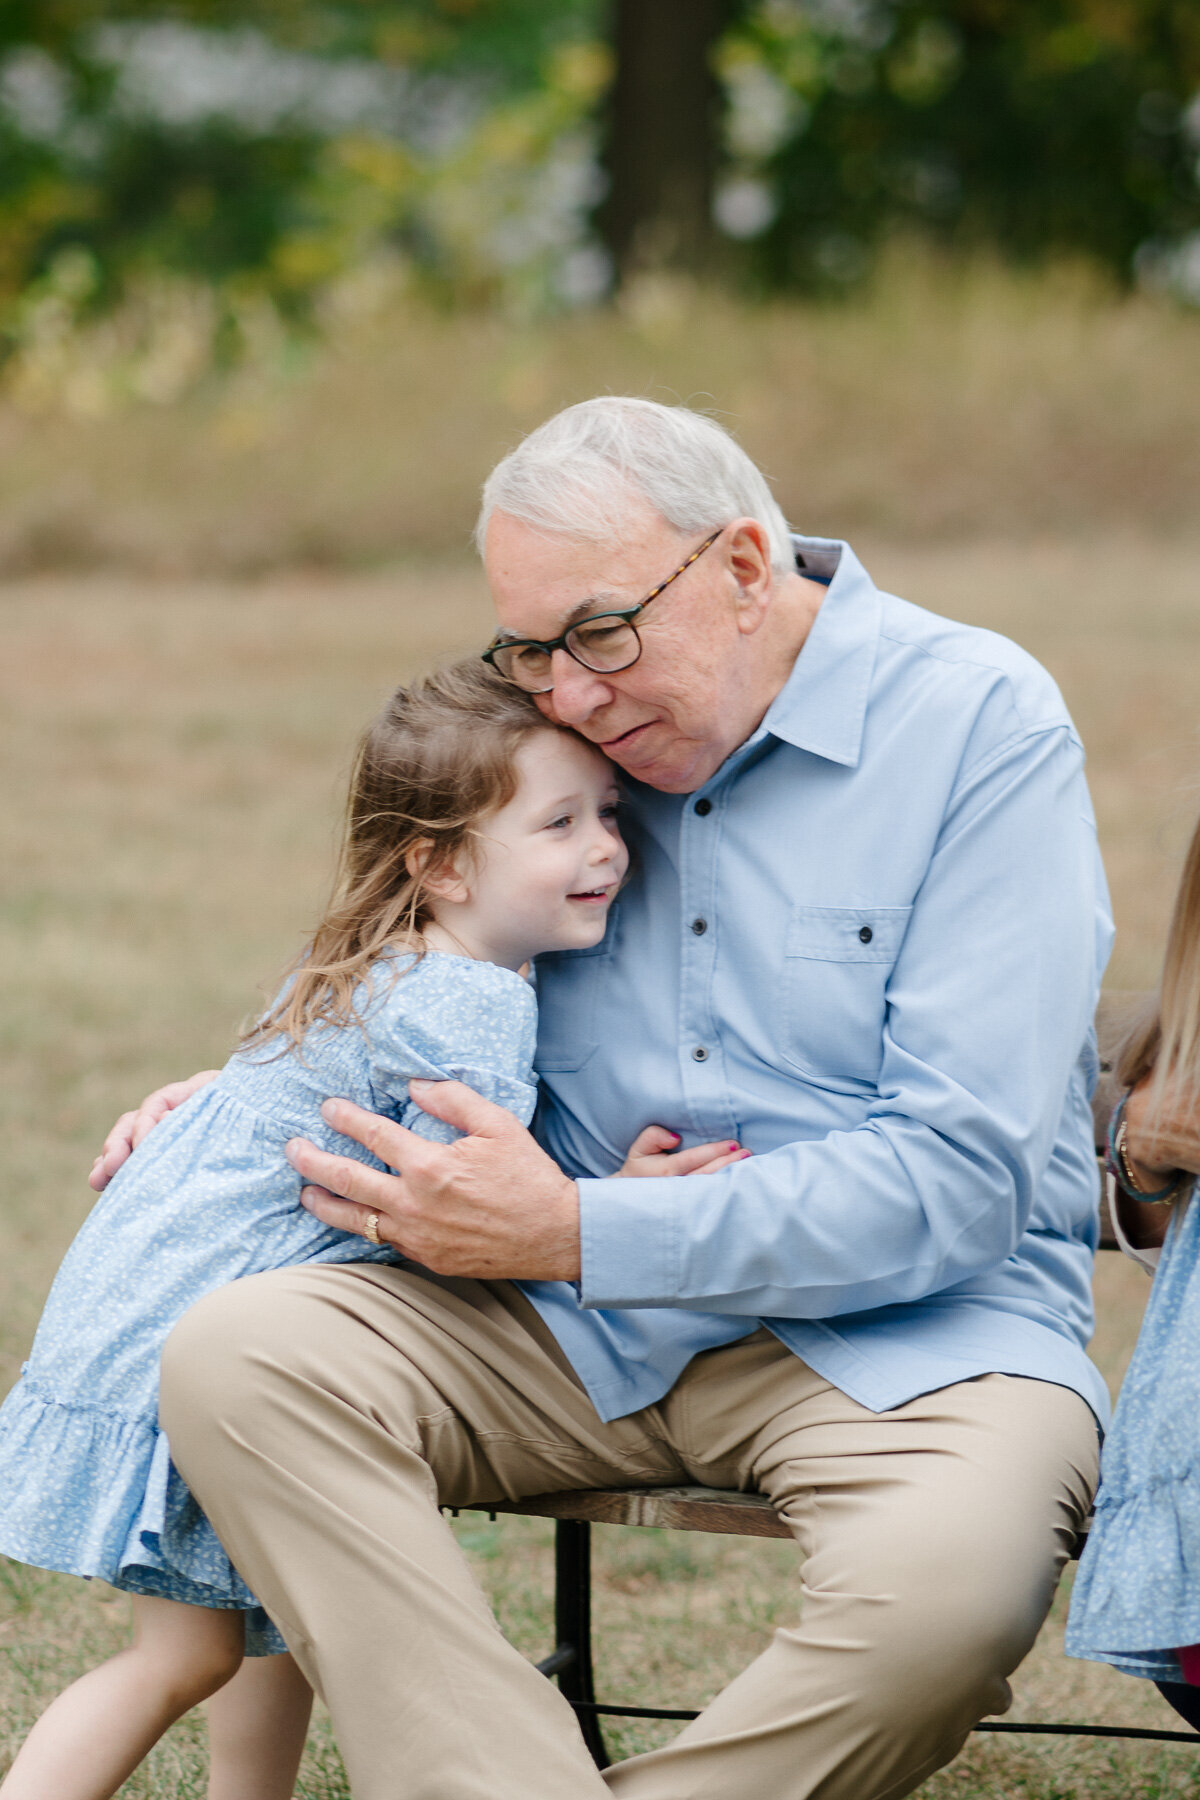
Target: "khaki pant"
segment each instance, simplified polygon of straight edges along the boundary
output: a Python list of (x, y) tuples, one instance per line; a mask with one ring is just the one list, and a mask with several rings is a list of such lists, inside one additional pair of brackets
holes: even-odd
[[(1042, 1621), (1097, 1475), (1097, 1427), (1082, 1399), (1058, 1385), (996, 1375), (958, 1384), (877, 1416), (847, 1398), (764, 1332), (695, 1358), (663, 1402), (603, 1425), (548, 1331), (516, 1288), (365, 1265), (287, 1270), (237, 1282), (206, 1298), (176, 1328), (164, 1357), (162, 1416), (179, 1468), (331, 1711), (355, 1800), (847, 1800), (902, 1796), (955, 1754), (978, 1719), (1009, 1705), (1007, 1675), (1027, 1651)], [(439, 1509), (562, 1488), (685, 1483), (764, 1491), (786, 1518), (797, 1540), (795, 1619), (673, 1744), (597, 1773), (562, 1696), (504, 1641)]]

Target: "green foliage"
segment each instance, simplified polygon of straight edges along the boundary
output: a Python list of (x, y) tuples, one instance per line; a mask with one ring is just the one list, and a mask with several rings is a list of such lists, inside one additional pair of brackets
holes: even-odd
[[(18, 354), (46, 296), (80, 323), (112, 307), (151, 278), (203, 283), (218, 298), (215, 346), (236, 350), (246, 297), (262, 295), (287, 318), (305, 320), (332, 282), (372, 257), (402, 254), (444, 287), (493, 288), (506, 260), (486, 243), (521, 199), (496, 189), (536, 179), (549, 156), (591, 111), (606, 73), (580, 66), (594, 0), (336, 0), (298, 6), (285, 0), (192, 0), (173, 6), (133, 0), (118, 9), (90, 0), (9, 0), (0, 6), (0, 328)], [(231, 98), (196, 101), (196, 68), (211, 88), (226, 74)], [(340, 82), (350, 99), (331, 103), (325, 89)], [(485, 204), (471, 204), (472, 182)]]
[(767, 185), (775, 218), (756, 241), (750, 260), (760, 279), (772, 286), (844, 283), (863, 273), (884, 234), (906, 226), (955, 245), (987, 243), (1021, 259), (1080, 252), (1126, 281), (1142, 257), (1200, 228), (1196, 159), (1200, 136), (1200, 11), (1191, 0), (868, 0), (858, 6), (757, 0), (725, 46), (726, 65), (735, 82), (752, 71), (777, 86), (791, 110), (778, 140), (741, 154), (743, 172)]
[[(605, 0), (123, 0), (0, 0), (0, 353), (30, 393), (49, 393), (64, 340), (122, 311), (123, 390), (168, 399), (208, 368), (333, 316), (341, 289), (367, 276), (414, 282), (444, 301), (496, 301), (524, 315), (602, 291), (605, 270), (593, 223), (602, 192), (598, 125), (613, 72)], [(1200, 228), (1200, 9), (1193, 0), (731, 0), (712, 56), (725, 100), (716, 217), (730, 244), (724, 265), (760, 290), (845, 288), (868, 274), (888, 236), (911, 230), (957, 250), (986, 246), (1018, 259), (1080, 254), (1122, 280), (1167, 273)], [(207, 336), (203, 356), (159, 353), (172, 306)]]

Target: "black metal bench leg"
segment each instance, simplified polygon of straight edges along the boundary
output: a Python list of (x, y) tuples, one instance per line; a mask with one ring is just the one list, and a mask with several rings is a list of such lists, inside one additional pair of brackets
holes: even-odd
[(590, 1524), (585, 1521), (560, 1520), (556, 1522), (556, 1628), (557, 1650), (550, 1662), (557, 1663), (561, 1652), (571, 1650), (575, 1654), (555, 1669), (561, 1692), (577, 1708), (577, 1717), (586, 1745), (598, 1768), (608, 1767), (610, 1761), (594, 1706), (595, 1701), (591, 1638)]

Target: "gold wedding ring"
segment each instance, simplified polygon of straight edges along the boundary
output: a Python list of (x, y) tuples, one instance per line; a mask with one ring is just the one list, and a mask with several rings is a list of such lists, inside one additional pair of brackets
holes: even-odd
[(370, 1212), (367, 1216), (363, 1234), (368, 1242), (375, 1247), (380, 1247), (382, 1243), (378, 1227), (380, 1216), (378, 1212)]

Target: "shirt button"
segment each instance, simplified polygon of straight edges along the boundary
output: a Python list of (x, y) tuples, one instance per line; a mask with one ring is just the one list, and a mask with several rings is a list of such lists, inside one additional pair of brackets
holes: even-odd
[(694, 1047), (692, 1054), (693, 1060), (700, 1062), (706, 1061), (709, 1053), (703, 1045)]
[(858, 935), (860, 940), (864, 944), (870, 943), (873, 937), (873, 933), (872, 929), (869, 925), (865, 925), (860, 928)]
[(701, 917), (697, 917), (691, 921), (691, 930), (698, 936), (703, 935), (707, 929), (707, 921)]
[(707, 798), (701, 798), (695, 802), (694, 810), (697, 815), (703, 817), (707, 816), (712, 811), (712, 801)]

